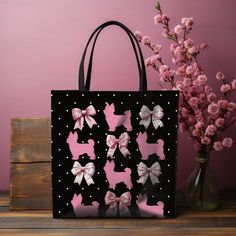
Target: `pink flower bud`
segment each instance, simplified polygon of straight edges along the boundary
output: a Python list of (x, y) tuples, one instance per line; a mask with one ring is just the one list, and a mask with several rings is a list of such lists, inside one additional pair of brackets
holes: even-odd
[(206, 129), (205, 133), (207, 136), (211, 136), (215, 135), (217, 129), (214, 125), (210, 124), (212, 125), (208, 125)]
[(219, 110), (219, 105), (213, 102), (208, 106), (208, 113), (212, 115), (214, 115), (218, 114)]
[(205, 136), (201, 138), (201, 143), (205, 145), (208, 145), (210, 142), (211, 141), (210, 138), (209, 138)]
[(221, 118), (219, 118), (215, 121), (215, 125), (220, 128), (225, 124), (225, 119), (224, 119), (220, 117)]
[(150, 37), (148, 36), (143, 36), (142, 41), (143, 45), (147, 45), (150, 44)]
[(221, 72), (218, 72), (216, 75), (216, 79), (219, 80), (224, 80), (225, 79), (225, 75)]
[(232, 89), (235, 90), (236, 88), (236, 79), (234, 79), (231, 84)]
[(143, 37), (140, 31), (135, 31), (134, 34), (138, 42), (142, 42), (142, 37)]
[(181, 25), (178, 25), (174, 27), (174, 31), (176, 34), (180, 34), (182, 32), (183, 28)]
[(233, 139), (231, 138), (224, 138), (222, 142), (223, 146), (229, 148), (231, 147), (233, 143)]
[(223, 146), (221, 142), (219, 141), (216, 142), (215, 141), (213, 146), (216, 151), (219, 151), (223, 149)]
[(222, 85), (220, 90), (222, 90), (220, 91), (224, 93), (227, 92), (231, 90), (231, 86), (228, 84), (224, 84), (225, 85)]

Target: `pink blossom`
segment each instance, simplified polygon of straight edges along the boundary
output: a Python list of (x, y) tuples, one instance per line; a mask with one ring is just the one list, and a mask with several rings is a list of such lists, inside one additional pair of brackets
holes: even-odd
[(185, 48), (189, 48), (193, 47), (194, 42), (192, 42), (194, 41), (189, 38), (185, 40), (184, 43)]
[(224, 80), (225, 79), (225, 75), (221, 72), (218, 72), (216, 75), (216, 79), (219, 80)]
[(187, 66), (186, 70), (186, 74), (189, 75), (193, 74), (194, 70), (193, 70), (192, 66)]
[(214, 142), (213, 146), (216, 151), (219, 151), (223, 149), (223, 146), (221, 142), (219, 141), (215, 142)]
[(212, 125), (208, 125), (205, 132), (206, 135), (211, 136), (215, 135), (217, 129), (214, 125), (210, 124)]
[(200, 121), (198, 121), (195, 126), (195, 129), (199, 129), (198, 130), (203, 128), (204, 127), (204, 123)]
[(222, 109), (227, 109), (228, 107), (229, 102), (228, 101), (224, 99), (225, 100), (218, 100), (218, 103), (217, 101), (218, 106)]
[(143, 37), (140, 31), (135, 31), (134, 34), (138, 42), (142, 42), (142, 39)]
[(229, 102), (231, 103), (228, 103), (227, 109), (230, 111), (232, 111), (236, 108), (236, 104), (233, 102)]
[(180, 34), (182, 32), (183, 28), (181, 25), (178, 25), (174, 27), (174, 31), (176, 34)]
[(235, 90), (236, 88), (236, 79), (234, 79), (231, 84), (232, 90)]
[(197, 108), (198, 104), (198, 102), (199, 102), (197, 97), (191, 97), (189, 100), (189, 105), (194, 108)]
[(192, 82), (190, 78), (186, 77), (188, 78), (184, 78), (183, 83), (184, 86), (186, 87), (191, 86)]
[(211, 93), (212, 92), (212, 88), (208, 85), (205, 85), (205, 92), (207, 95)]
[(211, 141), (209, 137), (203, 136), (201, 139), (201, 143), (205, 145), (206, 145), (210, 144), (210, 140)]
[(199, 49), (195, 46), (194, 46), (190, 48), (189, 47), (188, 51), (190, 54), (194, 54), (199, 53)]
[(150, 37), (148, 36), (143, 36), (142, 41), (143, 45), (147, 45), (150, 44)]
[(222, 84), (220, 91), (221, 89), (221, 92), (225, 93), (231, 90), (231, 86), (228, 84), (224, 84), (223, 86)]
[(221, 118), (219, 118), (215, 121), (215, 125), (220, 128), (225, 124), (225, 119), (224, 119), (220, 117)]
[(224, 138), (222, 142), (223, 146), (229, 148), (231, 147), (233, 143), (233, 139), (231, 138)]
[(163, 19), (161, 14), (157, 14), (154, 18), (154, 22), (156, 25), (162, 22)]
[(208, 113), (212, 115), (214, 115), (218, 114), (219, 110), (219, 105), (213, 102), (208, 106)]
[(199, 136), (200, 134), (199, 130), (194, 129), (192, 132), (192, 135), (195, 137)]
[(216, 94), (215, 93), (211, 93), (207, 95), (207, 98), (209, 102), (211, 102), (216, 98)]
[(189, 28), (190, 27), (194, 24), (194, 19), (191, 17), (184, 17), (183, 19), (182, 17), (181, 23), (185, 25), (185, 26)]
[(200, 81), (205, 82), (207, 81), (207, 76), (205, 75), (199, 75), (197, 79)]
[(159, 53), (162, 47), (160, 44), (156, 44), (153, 49), (155, 51), (153, 52), (157, 54), (158, 53)]
[(162, 31), (162, 35), (167, 38), (169, 35), (169, 31), (165, 29)]
[(210, 48), (209, 47), (209, 45), (204, 43), (203, 42), (200, 46), (200, 49), (203, 50)]

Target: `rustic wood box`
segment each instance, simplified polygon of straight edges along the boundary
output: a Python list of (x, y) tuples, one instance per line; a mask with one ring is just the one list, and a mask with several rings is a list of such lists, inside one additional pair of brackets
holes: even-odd
[(50, 160), (51, 152), (51, 125), (50, 118), (38, 119), (17, 119), (11, 119), (11, 135), (10, 139), (11, 141), (10, 164), (10, 210), (23, 210), (46, 209), (51, 209), (51, 164)]

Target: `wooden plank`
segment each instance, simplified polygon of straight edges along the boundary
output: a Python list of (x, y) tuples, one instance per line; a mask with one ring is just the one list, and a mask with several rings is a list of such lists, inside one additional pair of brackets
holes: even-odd
[(51, 145), (50, 146), (51, 134), (51, 123), (50, 118), (38, 119), (20, 119), (16, 118), (11, 120), (11, 154), (10, 161), (14, 163), (15, 162), (31, 162), (50, 161)]
[(9, 204), (9, 191), (7, 190), (2, 190), (4, 191), (0, 191), (0, 207), (7, 206), (8, 208)]
[(102, 236), (128, 236), (132, 235), (141, 236), (145, 235), (146, 236), (157, 236), (155, 235), (164, 236), (168, 236), (172, 235), (181, 236), (185, 235), (198, 236), (214, 235), (215, 236), (219, 235), (220, 236), (224, 235), (225, 236), (236, 236), (236, 228), (226, 228), (224, 227), (215, 229), (213, 228), (181, 228), (177, 229), (167, 227), (169, 228), (161, 228), (139, 229), (134, 229), (130, 230), (124, 229), (115, 229), (111, 230), (97, 229), (89, 229), (91, 230), (82, 229), (62, 230), (58, 231), (58, 229), (47, 230), (37, 229), (22, 229), (24, 230), (14, 229), (0, 230), (0, 235), (13, 236), (11, 235), (22, 236), (29, 235), (40, 236), (44, 236), (45, 234), (51, 236), (95, 236), (93, 235)]
[(51, 166), (49, 162), (45, 163), (37, 163), (11, 164), (10, 199), (10, 210), (39, 209), (51, 209)]

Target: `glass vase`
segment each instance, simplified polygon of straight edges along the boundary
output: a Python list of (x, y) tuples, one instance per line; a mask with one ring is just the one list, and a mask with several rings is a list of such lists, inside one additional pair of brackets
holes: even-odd
[(213, 210), (219, 206), (219, 190), (217, 182), (209, 166), (209, 156), (207, 155), (203, 156), (201, 155), (197, 155), (196, 160), (198, 161), (198, 165), (192, 173), (187, 180), (186, 185), (184, 192), (184, 200), (187, 206), (188, 206), (193, 209), (203, 211), (208, 211)]

